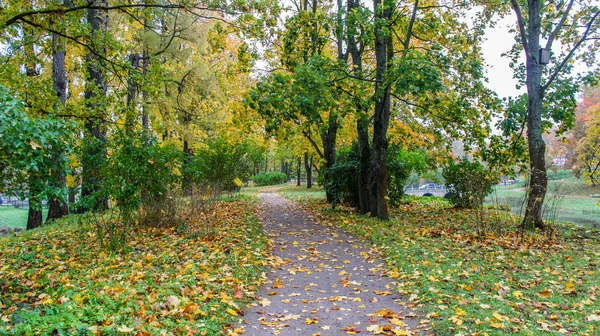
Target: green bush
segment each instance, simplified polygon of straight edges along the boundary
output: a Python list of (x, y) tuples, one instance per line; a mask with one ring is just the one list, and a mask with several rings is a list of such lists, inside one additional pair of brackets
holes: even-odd
[[(325, 187), (334, 197), (336, 201), (343, 201), (355, 207), (359, 205), (358, 181), (359, 171), (359, 159), (358, 146), (355, 142), (352, 147), (340, 149), (336, 154), (336, 164), (327, 170), (330, 178)], [(388, 195), (392, 203), (398, 202), (404, 194), (404, 190), (407, 180), (412, 173), (420, 174), (424, 172), (428, 169), (427, 157), (426, 153), (419, 151), (408, 151), (397, 146), (390, 146), (387, 151)]]
[(237, 144), (231, 144), (225, 141), (221, 138), (217, 138), (205, 143), (206, 147), (197, 151), (183, 170), (190, 177), (195, 184), (201, 184), (218, 185), (227, 191), (240, 189), (235, 180), (238, 179), (244, 182), (248, 181), (253, 173), (254, 167), (262, 163), (264, 149), (256, 146), (248, 142), (244, 142)]
[(173, 145), (161, 146), (154, 138), (146, 139), (141, 133), (130, 137), (123, 132), (114, 135), (110, 140), (108, 146), (109, 157), (101, 167), (103, 176), (102, 185), (98, 192), (83, 200), (92, 204), (98, 199), (111, 199), (115, 201), (116, 208), (111, 209), (108, 215), (97, 216), (94, 221), (100, 225), (96, 225), (100, 242), (111, 250), (119, 250), (124, 247), (130, 231), (137, 222), (140, 206), (150, 204), (165, 204), (165, 200), (170, 191), (178, 187), (181, 180), (180, 172), (182, 152)]
[(359, 197), (358, 182), (360, 161), (359, 160), (358, 146), (356, 143), (351, 147), (339, 149), (336, 154), (336, 164), (329, 168), (327, 171), (329, 179), (325, 185), (326, 191), (333, 195), (334, 205), (341, 201), (355, 207), (359, 207)]
[(492, 185), (498, 182), (498, 177), (485, 167), (478, 161), (471, 162), (464, 158), (457, 162), (450, 162), (443, 170), (442, 174), (445, 180), (446, 186), (450, 188), (451, 195), (450, 200), (455, 207), (466, 208), (478, 208), (482, 205), (485, 198), (492, 190)]
[(408, 151), (397, 146), (390, 146), (387, 153), (388, 188), (388, 196), (392, 203), (396, 203), (404, 196), (405, 192), (406, 183), (411, 174), (424, 174), (429, 168), (427, 154), (423, 151)]
[(262, 173), (255, 175), (252, 179), (256, 185), (261, 186), (269, 185), (273, 185), (285, 183), (287, 179), (287, 175), (279, 172), (269, 172), (265, 173)]

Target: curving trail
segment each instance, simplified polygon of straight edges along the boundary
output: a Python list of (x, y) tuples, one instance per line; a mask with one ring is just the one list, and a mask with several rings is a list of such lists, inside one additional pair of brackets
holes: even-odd
[(309, 213), (300, 209), (292, 202), (272, 192), (264, 192), (259, 195), (262, 201), (260, 213), (265, 232), (271, 241), (273, 248), (271, 264), (266, 285), (257, 294), (258, 298), (247, 310), (239, 326), (246, 330), (244, 335), (345, 335), (350, 334), (371, 335), (413, 335), (430, 332), (419, 330), (419, 319), (415, 312), (405, 307), (407, 300), (397, 294), (395, 283), (385, 275), (382, 261), (359, 240), (339, 229), (319, 224)]

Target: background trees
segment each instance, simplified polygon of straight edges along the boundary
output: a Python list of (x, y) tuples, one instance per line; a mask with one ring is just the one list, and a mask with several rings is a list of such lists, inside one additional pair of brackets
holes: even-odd
[[(580, 84), (591, 80), (569, 75), (574, 59), (593, 64), (597, 41), (598, 11), (592, 4), (567, 1), (547, 6), (535, 0), (526, 2), (513, 1), (492, 8), (451, 1), (375, 1), (366, 5), (356, 1), (301, 1), (286, 9), (275, 1), (220, 1), (209, 3), (124, 1), (10, 2), (0, 15), (3, 46), (0, 79), (24, 103), (28, 116), (75, 120), (78, 129), (69, 136), (78, 146), (70, 164), (81, 167), (81, 211), (106, 209), (111, 195), (104, 167), (111, 167), (123, 149), (141, 150), (141, 142), (160, 147), (175, 146), (182, 154), (175, 169), (184, 190), (202, 179), (217, 180), (225, 187), (234, 176), (244, 180), (264, 162), (269, 165), (268, 148), (289, 178), (291, 160), (297, 171), (302, 165), (309, 175), (315, 167), (326, 186), (330, 181), (337, 157), (350, 158), (343, 153), (356, 153), (357, 195), (355, 205), (361, 212), (388, 219), (388, 199), (402, 190), (397, 184), (391, 192), (388, 183), (404, 180), (387, 170), (404, 166), (389, 162), (388, 148), (409, 163), (412, 154), (435, 151), (427, 164), (445, 162), (453, 142), (461, 140), (467, 150), (478, 150), (492, 168), (509, 170), (508, 162), (529, 152), (532, 183), (525, 223), (543, 226), (540, 209), (544, 199), (545, 169), (543, 133), (555, 124), (559, 134), (565, 134), (575, 120), (576, 93)], [(481, 44), (489, 19), (512, 8), (517, 17), (518, 42), (510, 53), (519, 85), (528, 86), (528, 95), (507, 100), (504, 106), (486, 86)], [(501, 123), (503, 134), (492, 136), (490, 121), (504, 109), (506, 117)], [(52, 218), (67, 213), (64, 201), (50, 197)], [(209, 170), (231, 159), (236, 168), (214, 174)], [(539, 58), (542, 39), (552, 61), (544, 66)], [(54, 188), (64, 188), (65, 175), (52, 171)], [(328, 188), (328, 202), (339, 201)], [(518, 62), (523, 49), (526, 55), (524, 65)], [(503, 138), (514, 140), (510, 146), (502, 143)]]

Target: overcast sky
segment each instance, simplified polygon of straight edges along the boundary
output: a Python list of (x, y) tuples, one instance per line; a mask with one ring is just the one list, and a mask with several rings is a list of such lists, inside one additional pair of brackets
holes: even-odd
[(482, 47), (483, 55), (486, 61), (487, 75), (489, 80), (488, 87), (496, 92), (501, 97), (515, 96), (524, 92), (524, 88), (517, 90), (515, 86), (517, 82), (513, 77), (513, 71), (509, 66), (509, 59), (500, 55), (510, 50), (514, 42), (514, 36), (509, 31), (509, 27), (511, 27), (516, 23), (514, 15), (510, 15), (499, 21), (495, 28), (488, 28), (486, 31), (486, 40)]

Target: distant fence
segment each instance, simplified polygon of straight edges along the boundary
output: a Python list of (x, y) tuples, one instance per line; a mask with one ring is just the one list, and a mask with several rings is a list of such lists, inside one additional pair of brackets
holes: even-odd
[[(4, 195), (0, 195), (0, 206), (12, 207), (19, 208), (27, 208), (29, 207), (29, 203), (28, 199), (22, 200), (18, 198)], [(43, 207), (47, 207), (47, 203), (46, 201), (42, 201), (42, 205)]]

